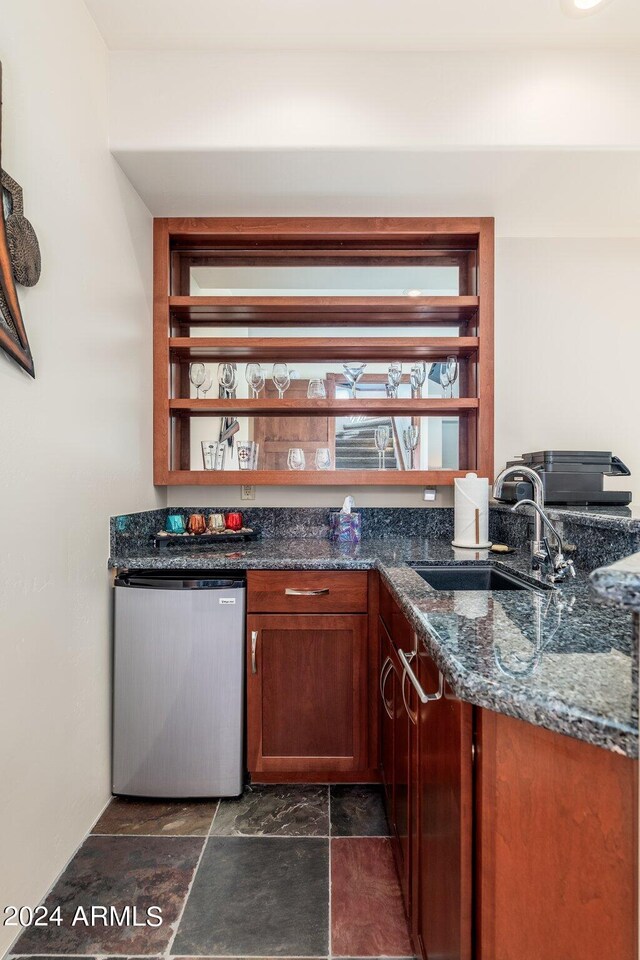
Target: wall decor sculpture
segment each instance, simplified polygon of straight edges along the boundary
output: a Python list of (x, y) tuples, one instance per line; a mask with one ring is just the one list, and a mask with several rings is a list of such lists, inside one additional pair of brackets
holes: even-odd
[[(39, 280), (41, 263), (39, 246), (35, 232), (29, 221), (24, 217), (22, 189), (17, 182), (1, 169), (1, 149), (0, 159), (2, 202), (0, 206), (0, 345), (26, 372), (35, 377), (34, 365), (15, 285), (16, 281), (25, 286), (33, 286)], [(1, 92), (2, 68), (0, 63), (0, 145), (1, 141)]]

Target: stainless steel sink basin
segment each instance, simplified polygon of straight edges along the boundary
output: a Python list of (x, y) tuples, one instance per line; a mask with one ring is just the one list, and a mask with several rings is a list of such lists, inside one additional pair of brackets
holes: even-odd
[(488, 563), (484, 564), (479, 563), (472, 566), (424, 566), (417, 564), (410, 566), (435, 590), (490, 591), (505, 590), (531, 590), (536, 588), (517, 574), (498, 569)]

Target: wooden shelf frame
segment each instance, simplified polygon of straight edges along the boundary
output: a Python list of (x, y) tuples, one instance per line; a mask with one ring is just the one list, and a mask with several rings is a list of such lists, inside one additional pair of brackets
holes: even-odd
[(227, 416), (231, 414), (246, 416), (316, 416), (320, 417), (333, 416), (341, 417), (362, 414), (373, 416), (449, 416), (462, 415), (479, 409), (479, 398), (382, 399), (361, 398), (349, 399), (310, 399), (290, 400), (285, 399), (235, 399), (231, 400), (213, 399), (174, 399), (169, 401), (169, 412), (174, 415), (201, 416)]
[[(466, 470), (388, 471), (210, 471), (173, 468), (189, 462), (191, 418), (215, 413), (273, 416), (341, 416), (355, 414), (460, 417), (460, 462), (493, 479), (493, 350), (494, 223), (492, 218), (162, 218), (154, 220), (154, 482), (158, 485), (278, 484), (413, 485), (449, 485)], [(433, 362), (452, 354), (460, 358), (460, 400), (338, 400), (316, 401), (194, 400), (189, 398), (188, 365), (193, 359), (208, 361), (331, 361), (357, 359), (367, 362), (422, 359)], [(453, 297), (194, 297), (189, 295), (190, 270), (193, 265), (338, 265), (426, 264), (457, 264), (461, 295)], [(327, 327), (356, 326), (416, 326), (416, 337), (306, 338), (303, 329), (311, 325)], [(300, 327), (300, 336), (264, 338), (192, 336), (192, 328), (218, 325)], [(427, 337), (419, 328), (428, 325), (459, 327), (459, 337)], [(171, 399), (172, 385), (179, 384), (178, 398)]]
[(479, 341), (477, 337), (433, 337), (417, 340), (411, 337), (389, 338), (335, 338), (331, 337), (261, 338), (174, 337), (169, 340), (170, 357), (180, 362), (189, 363), (193, 361), (214, 362), (283, 361), (334, 361), (361, 360), (365, 362), (385, 362), (391, 358), (404, 361), (422, 360), (431, 361), (443, 360), (448, 356), (467, 358), (477, 356)]

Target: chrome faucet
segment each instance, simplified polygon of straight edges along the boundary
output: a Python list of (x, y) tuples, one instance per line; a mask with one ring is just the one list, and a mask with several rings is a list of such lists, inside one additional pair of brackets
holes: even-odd
[[(525, 466), (518, 465), (506, 468), (499, 475), (494, 484), (493, 494), (497, 500), (501, 497), (504, 482), (513, 475), (522, 476), (531, 482), (534, 493), (534, 500), (526, 499), (517, 502), (512, 508), (513, 513), (523, 506), (531, 506), (534, 510), (534, 538), (531, 543), (532, 566), (534, 570), (540, 570), (553, 582), (563, 581), (567, 574), (575, 577), (575, 568), (572, 560), (565, 558), (562, 540), (558, 532), (551, 522), (544, 510), (544, 489), (542, 481), (537, 472)], [(553, 552), (548, 539), (543, 533), (544, 526), (551, 532), (557, 543), (557, 552)]]

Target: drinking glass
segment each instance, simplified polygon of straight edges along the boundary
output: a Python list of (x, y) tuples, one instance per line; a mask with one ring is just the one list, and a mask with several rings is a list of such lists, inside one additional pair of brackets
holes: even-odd
[(391, 394), (392, 398), (397, 398), (398, 394), (398, 388), (402, 379), (402, 362), (391, 362), (388, 371), (388, 382), (391, 389)]
[(264, 373), (260, 364), (255, 362), (246, 365), (246, 369), (245, 374), (246, 380), (252, 391), (252, 398), (257, 400), (265, 384), (265, 380)]
[(272, 373), (272, 380), (278, 391), (278, 399), (284, 399), (284, 392), (290, 387), (290, 376), (288, 366), (286, 363), (279, 362), (273, 364)]
[(375, 441), (375, 445), (378, 452), (378, 469), (385, 470), (385, 455), (390, 436), (390, 431), (388, 426), (378, 426), (375, 431), (374, 437)]
[(456, 381), (458, 377), (458, 360), (453, 356), (449, 356), (444, 363), (440, 363), (440, 382), (443, 388), (445, 398), (447, 387), (450, 387), (450, 397), (453, 398), (453, 385)]
[(450, 397), (453, 398), (453, 386), (458, 378), (459, 368), (458, 359), (454, 356), (448, 356), (446, 360), (446, 365), (448, 373), (448, 377), (450, 388)]
[(310, 379), (307, 390), (307, 397), (310, 399), (322, 399), (326, 398), (326, 390), (324, 382), (322, 379)]
[(213, 379), (209, 371), (206, 369), (206, 376), (204, 381), (201, 386), (204, 400), (207, 394), (213, 385)]
[(330, 470), (332, 465), (331, 453), (329, 448), (317, 448), (315, 455), (315, 461), (316, 469), (321, 470)]
[(356, 384), (362, 376), (367, 363), (342, 363), (343, 369), (352, 389), (352, 398), (356, 399)]
[(227, 362), (218, 364), (217, 376), (219, 385), (228, 393), (234, 390), (237, 384), (237, 374), (235, 365)]
[(287, 460), (288, 469), (300, 471), (305, 469), (305, 456), (304, 451), (300, 448), (289, 448)]
[(239, 441), (236, 445), (239, 469), (246, 470), (256, 469), (257, 463), (257, 446), (254, 441)]
[(189, 377), (190, 381), (196, 389), (196, 398), (199, 398), (199, 390), (206, 378), (206, 366), (202, 363), (191, 363), (189, 367)]
[(410, 374), (410, 380), (412, 395), (412, 397), (420, 399), (422, 398), (422, 388), (425, 382), (427, 374), (427, 367), (425, 361), (416, 361), (412, 366)]
[(418, 445), (420, 436), (420, 429), (418, 425), (413, 424), (403, 429), (403, 440), (405, 448), (410, 456), (410, 469), (414, 470), (414, 459), (415, 451)]

